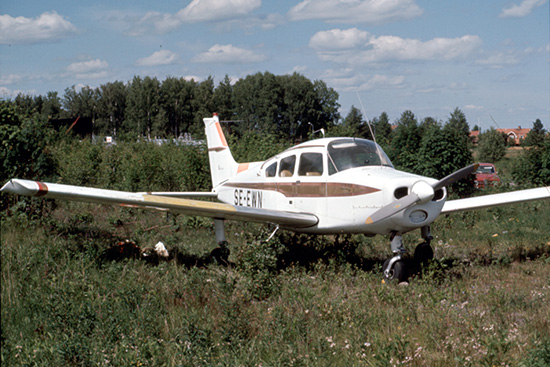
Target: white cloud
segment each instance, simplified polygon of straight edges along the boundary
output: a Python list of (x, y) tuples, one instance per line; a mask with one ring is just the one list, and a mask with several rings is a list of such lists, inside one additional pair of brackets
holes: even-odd
[(255, 53), (252, 51), (230, 45), (220, 45), (218, 44), (213, 46), (207, 51), (196, 56), (193, 61), (201, 63), (252, 63), (264, 61), (267, 58), (263, 55)]
[(30, 44), (46, 42), (54, 42), (74, 34), (77, 32), (77, 28), (63, 17), (55, 12), (45, 12), (36, 18), (16, 17), (15, 18), (8, 15), (0, 15), (0, 44)]
[(233, 19), (242, 17), (261, 6), (261, 0), (193, 0), (189, 5), (177, 13), (177, 17), (181, 19), (184, 22), (198, 22)]
[(499, 53), (494, 53), (486, 56), (477, 60), (476, 64), (495, 69), (502, 68), (502, 67), (516, 65), (520, 63), (517, 53), (513, 52), (497, 52)]
[(98, 59), (94, 60), (82, 61), (73, 63), (68, 66), (66, 70), (75, 77), (79, 79), (94, 79), (103, 78), (107, 76), (108, 62)]
[(9, 75), (0, 75), (0, 85), (8, 85), (20, 82), (22, 78), (21, 77), (20, 75), (15, 74), (11, 74)]
[(523, 0), (520, 5), (512, 5), (508, 7), (503, 9), (499, 17), (505, 18), (512, 17), (524, 17), (528, 15), (532, 12), (534, 8), (544, 5), (546, 2), (546, 0)]
[(401, 88), (405, 85), (405, 77), (401, 75), (394, 75), (390, 76), (381, 74), (367, 75), (361, 73), (357, 74), (351, 69), (345, 69), (341, 71), (328, 70), (323, 77), (331, 86), (341, 91), (347, 92), (352, 91), (364, 91), (376, 89)]
[(178, 59), (178, 55), (172, 51), (166, 50), (161, 50), (155, 52), (149, 56), (141, 59), (137, 60), (136, 64), (139, 66), (147, 66), (168, 65), (173, 64)]
[(346, 29), (347, 30), (334, 29), (326, 31), (322, 31), (318, 32), (310, 39), (309, 46), (315, 49), (334, 50), (338, 50), (354, 48), (363, 45), (367, 42), (369, 33), (365, 31), (362, 31), (356, 28)]
[[(395, 36), (372, 36), (355, 29), (341, 31), (337, 29), (335, 30), (319, 32), (311, 38), (310, 45), (316, 49), (320, 58), (326, 61), (359, 65), (369, 63), (400, 60), (409, 61), (444, 60), (465, 59), (481, 46), (481, 40), (478, 36), (468, 35), (457, 38), (436, 38), (424, 42), (417, 39), (406, 39)], [(339, 49), (334, 46), (339, 44), (349, 46), (347, 49)], [(362, 42), (365, 38), (367, 42)]]
[(329, 22), (360, 23), (377, 24), (406, 19), (411, 19), (421, 15), (424, 11), (412, 0), (314, 0), (305, 0), (291, 8), (287, 15), (292, 20), (321, 19)]
[[(150, 34), (164, 34), (176, 30), (185, 23), (209, 22), (222, 21), (230, 21), (243, 18), (252, 11), (260, 7), (262, 0), (193, 0), (189, 5), (174, 14), (151, 11), (142, 16), (135, 14), (127, 14), (120, 12), (112, 12), (107, 18), (108, 21), (124, 28), (127, 35), (134, 36), (138, 36)], [(270, 24), (278, 20), (270, 17)]]

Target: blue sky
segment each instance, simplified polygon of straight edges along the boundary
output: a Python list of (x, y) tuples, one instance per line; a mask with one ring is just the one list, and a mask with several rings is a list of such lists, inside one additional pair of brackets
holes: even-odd
[(548, 0), (460, 1), (396, 0), (234, 0), (148, 1), (79, 1), (4, 1), (0, 7), (0, 98), (14, 98), (18, 93), (37, 94), (58, 91), (61, 97), (67, 87), (88, 85), (94, 87), (117, 80), (128, 82), (135, 75), (156, 77), (161, 80), (168, 76), (193, 78), (199, 82), (212, 75), (217, 83), (227, 75), (235, 81), (250, 74), (267, 71), (278, 75), (297, 72), (313, 80), (321, 79), (340, 94), (341, 114), (346, 116), (351, 106), (364, 106), (368, 117), (372, 118), (385, 111), (393, 122), (406, 110), (412, 110), (419, 119), (429, 116), (445, 121), (456, 106), (464, 112), (471, 127), (531, 127), (534, 120), (540, 118), (546, 128), (550, 129), (550, 13)]

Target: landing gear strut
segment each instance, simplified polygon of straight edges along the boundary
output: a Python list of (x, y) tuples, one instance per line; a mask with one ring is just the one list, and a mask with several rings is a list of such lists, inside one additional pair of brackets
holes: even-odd
[(399, 282), (402, 282), (406, 280), (408, 275), (404, 261), (402, 260), (402, 256), (406, 251), (403, 245), (402, 234), (399, 232), (392, 232), (390, 239), (391, 239), (391, 248), (394, 255), (392, 258), (386, 260), (383, 265), (384, 280), (389, 281), (395, 280)]
[[(386, 260), (383, 265), (384, 280), (402, 282), (407, 280), (408, 276), (408, 271), (402, 256), (406, 251), (405, 247), (403, 246), (402, 233), (395, 231), (390, 236), (392, 252), (395, 256)], [(434, 258), (434, 253), (430, 243), (433, 238), (431, 234), (429, 225), (421, 228), (421, 233), (424, 241), (417, 246), (414, 253), (414, 259), (421, 266), (426, 264)]]
[(211, 251), (210, 255), (211, 259), (221, 265), (229, 265), (228, 257), (229, 258), (230, 251), (226, 244), (228, 244), (225, 237), (224, 224), (224, 219), (214, 219), (214, 223), (216, 239), (219, 247), (218, 247)]

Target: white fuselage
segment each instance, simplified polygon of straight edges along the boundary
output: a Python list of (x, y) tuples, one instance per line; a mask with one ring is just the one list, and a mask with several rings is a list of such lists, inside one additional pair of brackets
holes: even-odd
[[(347, 159), (341, 152), (327, 149), (330, 143), (337, 139), (326, 138), (304, 143), (288, 150), (264, 162), (249, 163), (248, 168), (214, 188), (220, 201), (239, 206), (297, 212), (314, 213), (318, 218), (318, 223), (312, 227), (291, 229), (307, 233), (330, 234), (344, 233), (385, 234), (395, 231), (403, 233), (428, 225), (436, 219), (442, 209), (446, 196), (444, 190), (431, 200), (423, 204), (417, 204), (386, 219), (372, 224), (367, 224), (366, 219), (380, 208), (397, 200), (396, 194), (406, 195), (414, 183), (422, 181), (432, 184), (437, 180), (395, 170), (390, 164), (367, 165), (342, 169), (341, 163), (335, 162), (339, 154), (341, 161)], [(349, 140), (340, 138), (337, 142), (342, 146)], [(359, 156), (355, 151), (353, 158)], [(348, 142), (356, 142), (353, 138)]]

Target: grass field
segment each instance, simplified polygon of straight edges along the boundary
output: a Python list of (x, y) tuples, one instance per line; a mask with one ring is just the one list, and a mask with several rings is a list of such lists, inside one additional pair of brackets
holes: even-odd
[[(211, 221), (155, 212), (71, 203), (46, 204), (36, 216), (28, 213), (2, 217), (1, 252), (1, 363), (6, 366), (28, 365), (47, 366), (74, 365), (161, 366), (548, 366), (550, 359), (550, 205), (538, 202), (441, 217), (432, 226), (436, 260), (421, 272), (413, 273), (407, 285), (381, 283), (381, 264), (391, 254), (386, 237), (313, 238), (282, 233), (268, 244), (262, 241), (270, 232), (263, 226), (229, 222), (227, 232), (231, 251), (229, 267), (212, 263), (209, 254), (215, 245)], [(163, 240), (174, 259), (150, 263), (136, 256), (121, 256), (116, 242), (129, 238), (143, 249)], [(420, 241), (418, 232), (404, 236), (410, 253)]]

